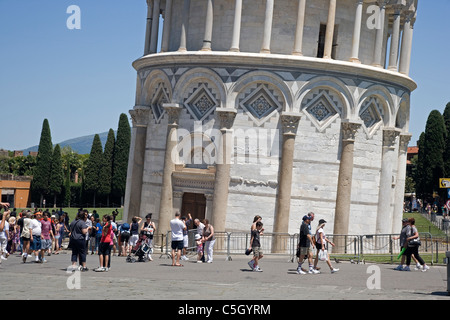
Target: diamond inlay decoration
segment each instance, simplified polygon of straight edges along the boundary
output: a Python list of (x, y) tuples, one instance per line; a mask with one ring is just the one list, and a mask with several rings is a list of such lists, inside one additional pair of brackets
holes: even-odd
[(360, 117), (364, 124), (364, 126), (368, 134), (370, 135), (376, 130), (377, 124), (379, 124), (380, 123), (382, 119), (377, 102), (375, 98), (372, 98), (364, 105), (361, 112), (360, 113)]
[(153, 112), (154, 117), (157, 123), (160, 121), (164, 113), (163, 103), (169, 103), (169, 99), (166, 92), (165, 91), (163, 86), (160, 86), (154, 96), (151, 103), (151, 107)]
[(308, 97), (305, 98), (305, 102), (302, 108), (305, 112), (305, 113), (311, 121), (317, 128), (320, 132), (321, 131), (325, 130), (340, 114), (339, 104), (330, 94), (328, 90), (320, 90), (320, 91), (311, 93)]
[(196, 119), (200, 121), (206, 118), (218, 105), (214, 97), (206, 86), (203, 84), (198, 88), (197, 88), (191, 96), (186, 100), (185, 104), (191, 113)]
[(324, 105), (322, 101), (321, 101), (309, 110), (310, 112), (319, 122), (322, 121), (328, 117), (332, 114), (328, 108)]
[(243, 109), (247, 111), (250, 116), (257, 125), (260, 125), (266, 121), (275, 111), (280, 109), (281, 105), (278, 100), (266, 86), (262, 85), (257, 88), (244, 99), (240, 104)]

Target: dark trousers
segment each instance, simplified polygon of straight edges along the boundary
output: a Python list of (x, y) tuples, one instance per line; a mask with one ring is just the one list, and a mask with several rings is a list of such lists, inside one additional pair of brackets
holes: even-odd
[(71, 262), (76, 262), (78, 258), (80, 264), (86, 262), (86, 243), (85, 239), (82, 239), (78, 240), (71, 240), (72, 252)]
[(407, 247), (406, 252), (405, 252), (407, 260), (406, 261), (406, 265), (409, 266), (411, 262), (411, 254), (412, 256), (412, 253), (422, 266), (425, 264), (424, 260), (421, 258), (418, 252), (419, 246), (415, 246), (411, 247)]

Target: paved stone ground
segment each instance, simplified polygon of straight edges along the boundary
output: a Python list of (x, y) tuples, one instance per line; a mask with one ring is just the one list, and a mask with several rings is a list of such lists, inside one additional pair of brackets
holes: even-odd
[[(171, 260), (159, 254), (154, 254), (154, 261), (142, 263), (127, 263), (124, 257), (112, 257), (111, 271), (101, 273), (92, 271), (98, 264), (98, 255), (89, 255), (87, 261), (89, 272), (67, 272), (66, 268), (70, 265), (70, 253), (64, 252), (60, 254), (47, 257), (48, 263), (40, 264), (30, 261), (24, 264), (21, 258), (15, 253), (0, 265), (1, 283), (0, 300), (18, 299), (103, 300), (119, 299), (130, 300), (141, 299), (186, 301), (191, 300), (201, 301), (206, 300), (297, 300), (314, 299), (337, 300), (404, 300), (450, 300), (447, 290), (447, 271), (445, 266), (432, 266), (428, 272), (415, 271), (407, 272), (394, 271), (395, 265), (379, 264), (353, 264), (349, 262), (333, 263), (340, 271), (332, 275), (324, 262), (318, 262), (322, 272), (316, 275), (296, 275), (296, 263), (288, 262), (288, 257), (266, 256), (261, 262), (262, 273), (251, 272), (247, 264), (249, 258), (244, 255), (234, 255), (232, 261), (225, 261), (225, 256), (216, 255), (212, 264), (197, 264), (192, 260), (183, 262), (184, 267), (171, 267)], [(371, 290), (370, 285), (376, 285)]]

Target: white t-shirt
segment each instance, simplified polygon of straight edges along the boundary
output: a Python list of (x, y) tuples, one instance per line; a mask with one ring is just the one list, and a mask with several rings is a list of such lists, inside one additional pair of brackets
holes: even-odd
[(183, 229), (185, 228), (185, 224), (179, 219), (175, 218), (170, 221), (170, 225), (172, 233), (172, 241), (179, 241), (183, 240)]
[(35, 219), (31, 219), (30, 226), (31, 231), (32, 229), (32, 235), (35, 236), (40, 236), (41, 234), (41, 225), (40, 221), (39, 221)]
[(5, 238), (6, 240), (7, 236), (6, 231), (9, 231), (9, 223), (6, 221), (5, 220), (4, 228), (2, 232), (0, 232), (0, 238)]
[(320, 233), (322, 233), (323, 237), (323, 239), (325, 239), (325, 235), (323, 229), (324, 228), (319, 228), (316, 233), (316, 241), (317, 243), (321, 243)]

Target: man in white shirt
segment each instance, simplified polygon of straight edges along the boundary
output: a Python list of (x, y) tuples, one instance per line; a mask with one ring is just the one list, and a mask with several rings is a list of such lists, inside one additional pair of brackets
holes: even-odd
[(33, 239), (30, 245), (30, 250), (28, 254), (31, 254), (31, 252), (34, 252), (35, 256), (35, 262), (43, 262), (40, 258), (40, 253), (42, 245), (41, 242), (41, 231), (42, 233), (40, 218), (41, 220), (41, 213), (40, 212), (36, 213), (35, 218), (31, 219), (30, 226), (31, 233)]
[[(181, 256), (181, 252), (183, 248), (183, 230), (186, 230), (186, 226), (184, 222), (180, 219), (180, 213), (176, 211), (175, 218), (170, 221), (171, 232), (172, 240), (171, 244), (172, 250), (172, 266), (182, 266), (179, 262)], [(176, 256), (176, 262), (175, 259), (175, 254)]]

